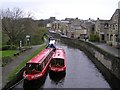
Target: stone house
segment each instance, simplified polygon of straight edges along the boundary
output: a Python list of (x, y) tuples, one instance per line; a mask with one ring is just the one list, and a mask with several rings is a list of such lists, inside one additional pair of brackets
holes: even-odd
[(58, 20), (54, 21), (52, 23), (52, 28), (54, 32), (59, 33), (60, 31), (60, 21)]
[(67, 36), (69, 29), (69, 21), (65, 20), (61, 20), (60, 23), (60, 28), (61, 34), (66, 35)]
[(99, 36), (100, 40), (100, 42), (107, 42), (108, 38), (107, 37), (107, 33), (109, 29), (109, 24), (110, 20), (100, 20), (98, 17), (97, 20), (95, 24), (95, 34)]
[(71, 38), (71, 37), (74, 38), (79, 38), (83, 39), (87, 34), (88, 37), (88, 29), (84, 26), (82, 24), (84, 21), (77, 18), (74, 19), (66, 20), (57, 21), (59, 20), (52, 22), (52, 27), (55, 32), (58, 33), (65, 35)]
[(82, 24), (82, 21), (79, 19), (77, 18), (75, 19), (71, 21), (70, 20), (69, 27), (68, 35), (66, 36), (74, 38), (79, 38), (83, 39), (85, 35), (89, 34), (86, 32), (88, 32), (87, 28), (86, 28), (80, 24)]
[(86, 29), (87, 27), (88, 33), (87, 31), (88, 35), (88, 38), (90, 38), (90, 35), (93, 34), (94, 34), (95, 28), (95, 23), (96, 21), (89, 18), (88, 20), (83, 20), (83, 23), (81, 25), (85, 27)]
[(114, 46), (118, 46), (116, 45), (120, 44), (120, 9), (116, 9), (116, 10), (112, 16), (110, 20), (101, 20), (98, 18), (95, 24), (95, 34), (99, 36), (101, 42), (105, 42), (110, 45)]
[(119, 44), (120, 44), (120, 9), (116, 9), (116, 10), (112, 16), (110, 20), (109, 27), (109, 29), (107, 33), (108, 41), (107, 39), (107, 44), (109, 44), (113, 46), (115, 46)]
[(67, 35), (67, 31), (69, 30), (68, 25), (69, 21), (62, 20), (60, 21), (56, 21), (52, 22), (52, 29), (57, 33), (58, 33), (62, 34)]

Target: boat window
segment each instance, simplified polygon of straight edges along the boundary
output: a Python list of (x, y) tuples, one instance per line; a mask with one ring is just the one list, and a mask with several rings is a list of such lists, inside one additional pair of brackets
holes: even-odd
[(41, 64), (42, 68), (46, 67), (45, 66), (45, 62), (44, 62)]
[(32, 72), (33, 70), (37, 72), (41, 72), (44, 68), (53, 54), (53, 51), (51, 51), (44, 61), (40, 64), (38, 63), (27, 63), (26, 66), (26, 73), (28, 74), (32, 74)]
[(48, 61), (49, 61), (53, 54), (53, 51), (51, 51), (44, 61), (45, 65), (46, 65)]
[(44, 61), (45, 65), (47, 64), (49, 59), (47, 57)]
[(53, 59), (51, 61), (51, 66), (55, 66), (56, 65), (56, 61), (57, 60)]
[(51, 65), (54, 66), (58, 65), (63, 66), (64, 66), (64, 60), (62, 59), (55, 58), (57, 59), (52, 59), (51, 61)]
[(29, 74), (33, 74), (38, 73), (42, 71), (42, 66), (40, 64), (32, 63), (28, 63), (30, 64), (26, 64), (26, 73)]

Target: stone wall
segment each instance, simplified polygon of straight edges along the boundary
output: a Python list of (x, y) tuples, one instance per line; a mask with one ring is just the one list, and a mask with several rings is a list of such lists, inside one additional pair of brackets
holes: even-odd
[[(89, 42), (85, 42), (81, 40), (68, 38), (64, 37), (60, 37), (60, 36), (61, 35), (57, 34), (57, 38), (61, 38), (61, 41), (66, 44), (73, 47), (78, 48), (84, 52), (96, 66), (104, 76), (105, 78), (108, 82), (112, 88), (120, 88), (119, 84), (120, 82), (120, 57), (117, 57), (111, 54), (96, 46)], [(56, 36), (55, 34), (51, 34), (55, 37)]]
[(93, 62), (105, 77), (113, 89), (114, 88), (120, 88), (120, 86), (117, 84), (120, 83), (120, 57), (116, 57), (113, 55), (103, 50), (96, 46), (95, 46), (92, 44), (88, 42), (85, 42), (81, 40), (74, 39), (62, 37), (61, 40), (62, 42), (67, 44), (73, 47), (79, 48), (81, 50), (85, 53), (86, 53), (86, 54)]

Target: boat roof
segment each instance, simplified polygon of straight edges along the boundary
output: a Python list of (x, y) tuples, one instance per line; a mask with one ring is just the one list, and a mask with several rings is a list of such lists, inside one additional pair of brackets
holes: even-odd
[(41, 51), (41, 52), (34, 57), (29, 61), (26, 63), (39, 63), (43, 62), (43, 61), (52, 50), (52, 48), (48, 48)]
[(59, 58), (64, 59), (65, 58), (65, 54), (64, 49), (59, 49), (57, 48), (55, 52), (56, 53), (54, 53), (52, 58)]

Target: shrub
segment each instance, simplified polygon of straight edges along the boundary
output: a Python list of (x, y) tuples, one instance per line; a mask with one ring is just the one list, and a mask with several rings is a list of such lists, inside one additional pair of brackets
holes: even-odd
[(89, 40), (91, 41), (95, 41), (94, 36), (95, 35), (91, 34)]
[(95, 41), (99, 42), (99, 36), (97, 35), (95, 35)]
[(99, 42), (99, 36), (97, 35), (91, 34), (89, 40), (93, 42)]
[(3, 47), (2, 45), (2, 50), (14, 50), (18, 48), (14, 45), (13, 44), (11, 48), (11, 45), (4, 45)]

